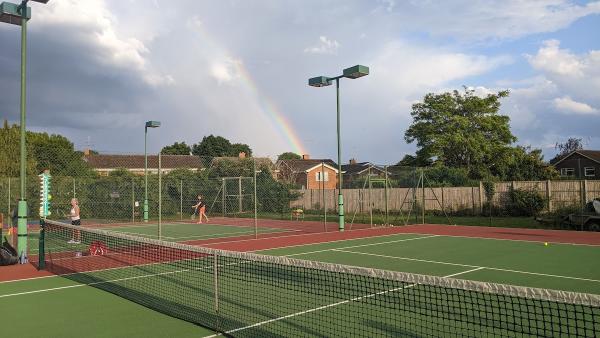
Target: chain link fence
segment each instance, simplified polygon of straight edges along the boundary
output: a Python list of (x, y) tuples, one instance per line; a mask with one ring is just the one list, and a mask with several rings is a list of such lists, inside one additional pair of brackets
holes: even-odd
[[(68, 220), (72, 198), (78, 199), (84, 224), (144, 223), (144, 202), (148, 204), (148, 222), (192, 222), (198, 195), (202, 196), (209, 217), (223, 224), (243, 224), (268, 227), (279, 226), (314, 232), (337, 230), (338, 216), (339, 175), (336, 163), (319, 160), (291, 165), (266, 158), (241, 157), (205, 158), (189, 155), (148, 155), (146, 171), (144, 155), (122, 154), (82, 154), (83, 168), (77, 176), (71, 171), (62, 173), (60, 165), (51, 167), (51, 219)], [(591, 213), (590, 201), (600, 197), (600, 181), (487, 182), (470, 180), (461, 170), (435, 167), (422, 168), (364, 163), (352, 163), (342, 167), (345, 221), (349, 229), (369, 227), (426, 223), (493, 226), (568, 228), (594, 231), (582, 221), (574, 222), (568, 215)], [(4, 214), (4, 224), (10, 224), (20, 193), (19, 179), (15, 177), (0, 177), (0, 212)], [(27, 188), (30, 223), (39, 219), (39, 177), (29, 174)], [(273, 223), (274, 219), (287, 222)]]

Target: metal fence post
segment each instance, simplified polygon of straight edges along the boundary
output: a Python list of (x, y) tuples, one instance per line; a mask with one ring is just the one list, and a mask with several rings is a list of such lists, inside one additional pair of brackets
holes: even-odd
[(183, 179), (180, 179), (180, 220), (183, 220)]
[(257, 215), (257, 175), (256, 164), (256, 160), (257, 159), (253, 158), (253, 162), (254, 182), (254, 226), (255, 238), (258, 238), (258, 234)]
[(162, 238), (162, 181), (161, 158), (161, 154), (159, 151), (158, 158), (158, 239), (161, 240)]

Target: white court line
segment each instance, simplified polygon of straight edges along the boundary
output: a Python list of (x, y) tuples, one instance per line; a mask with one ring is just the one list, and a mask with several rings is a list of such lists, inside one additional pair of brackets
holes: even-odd
[(475, 267), (483, 269), (524, 274), (537, 275), (542, 276), (585, 281), (596, 282), (600, 282), (600, 280), (591, 279), (559, 275), (540, 273), (524, 271), (482, 266), (454, 263), (439, 261), (420, 259), (404, 257), (392, 256), (376, 254), (354, 251), (348, 250), (344, 250), (340, 249), (331, 249), (331, 251), (337, 251), (347, 253), (351, 253), (355, 254), (372, 256), (386, 258), (430, 263), (448, 265), (458, 266), (465, 267)]
[[(353, 298), (338, 302), (329, 304), (314, 308), (294, 313), (276, 318), (264, 321), (243, 327), (224, 332), (226, 334), (230, 334), (241, 331), (271, 323), (282, 320), (302, 315), (337, 306), (381, 295), (417, 286), (419, 284), (412, 284), (405, 286), (396, 288)], [(468, 273), (479, 270), (481, 268), (476, 268), (465, 271), (443, 276), (443, 278), (448, 278)], [(211, 338), (223, 336), (220, 334), (212, 335), (206, 336), (203, 338)]]
[(337, 248), (332, 248), (312, 251), (293, 254), (285, 255), (285, 257), (289, 257), (317, 253), (331, 251), (335, 249), (345, 249), (362, 247), (379, 245), (393, 243), (409, 241), (423, 239), (438, 237), (440, 236), (438, 235), (428, 235), (430, 236), (417, 237), (405, 239), (402, 239), (390, 241), (374, 243), (364, 244), (358, 245), (348, 246)]

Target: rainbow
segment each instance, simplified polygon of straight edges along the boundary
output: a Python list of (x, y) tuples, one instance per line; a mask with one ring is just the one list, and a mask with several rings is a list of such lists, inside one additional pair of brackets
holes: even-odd
[[(290, 148), (288, 151), (292, 151), (300, 155), (307, 154), (307, 148), (304, 146), (289, 120), (284, 115), (277, 106), (274, 100), (261, 92), (257, 84), (242, 62), (234, 62), (236, 71), (237, 71), (244, 86), (257, 100), (258, 106), (275, 131), (284, 139)], [(205, 28), (203, 23), (196, 19), (192, 19), (195, 21), (194, 28), (202, 37), (207, 42), (216, 50), (220, 53), (226, 56), (231, 55), (223, 47), (212, 38)]]
[(300, 139), (290, 122), (282, 112), (278, 108), (275, 102), (269, 97), (260, 93), (257, 85), (247, 70), (241, 62), (236, 62), (236, 68), (247, 87), (259, 101), (259, 105), (263, 113), (282, 137), (287, 141), (293, 152), (301, 155), (307, 153)]

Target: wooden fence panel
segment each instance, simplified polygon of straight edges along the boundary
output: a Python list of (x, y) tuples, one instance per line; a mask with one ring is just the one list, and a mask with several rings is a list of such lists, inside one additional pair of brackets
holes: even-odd
[[(416, 205), (413, 210), (422, 206), (424, 193), (426, 210), (432, 210), (441, 211), (443, 207), (447, 212), (469, 211), (475, 214), (481, 213), (483, 205), (488, 201), (480, 183), (479, 187), (458, 187), (416, 188), (389, 188), (387, 192), (388, 211), (392, 212), (401, 210), (405, 212), (409, 210), (412, 202), (416, 199)], [(510, 189), (519, 189), (536, 191), (549, 200), (547, 209), (554, 211), (561, 208), (574, 206), (581, 207), (587, 202), (595, 198), (600, 198), (600, 181), (561, 181), (526, 181), (496, 182), (495, 187), (495, 193), (491, 201), (494, 206), (501, 207), (510, 202)], [(369, 213), (370, 207), (375, 211), (384, 211), (386, 207), (385, 188), (380, 188), (366, 189), (343, 189), (345, 213)], [(325, 200), (323, 200), (323, 190), (314, 189), (312, 190), (298, 190), (300, 197), (289, 204), (293, 208), (301, 208), (305, 210), (322, 210), (324, 203), (329, 212), (337, 211), (337, 190), (331, 189), (325, 190)]]

